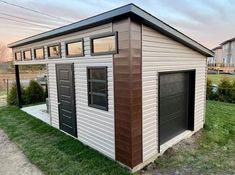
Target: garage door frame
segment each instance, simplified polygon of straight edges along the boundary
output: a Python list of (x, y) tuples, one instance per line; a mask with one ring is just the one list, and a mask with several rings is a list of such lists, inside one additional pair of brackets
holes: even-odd
[(196, 69), (190, 69), (188, 70), (170, 71), (168, 71), (158, 72), (158, 152), (160, 153), (160, 117), (160, 79), (161, 75), (166, 74), (183, 73), (187, 72), (188, 74), (189, 72), (189, 89), (188, 102), (189, 100), (188, 107), (188, 130), (194, 131), (194, 122), (195, 114), (194, 116), (195, 102), (195, 95), (196, 73)]

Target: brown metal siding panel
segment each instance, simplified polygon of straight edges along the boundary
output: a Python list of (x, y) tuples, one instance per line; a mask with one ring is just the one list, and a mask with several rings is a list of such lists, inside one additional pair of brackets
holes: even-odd
[(141, 25), (133, 22), (130, 18), (124, 20), (113, 22), (113, 31), (118, 31), (118, 38), (119, 50), (118, 54), (115, 54), (113, 63), (114, 65), (114, 92), (115, 114), (115, 145), (116, 159), (126, 165), (132, 168), (142, 162), (142, 96), (141, 61)]

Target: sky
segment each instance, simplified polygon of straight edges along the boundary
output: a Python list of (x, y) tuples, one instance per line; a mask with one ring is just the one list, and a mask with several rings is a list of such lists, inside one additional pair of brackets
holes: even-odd
[[(129, 3), (133, 3), (185, 34), (207, 47), (211, 49), (217, 46), (222, 42), (228, 39), (235, 37), (235, 0), (117, 0), (48, 0), (0, 0), (0, 43), (4, 43), (8, 44), (15, 41), (68, 24), (78, 21), (121, 6)], [(4, 3), (7, 2), (45, 13), (50, 16), (43, 15)]]

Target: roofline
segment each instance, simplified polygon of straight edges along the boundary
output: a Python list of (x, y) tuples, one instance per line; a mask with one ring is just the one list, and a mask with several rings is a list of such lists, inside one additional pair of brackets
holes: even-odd
[(107, 23), (112, 21), (115, 17), (123, 15), (127, 15), (131, 10), (130, 4), (123, 6), (106, 12), (99, 14), (95, 16), (90, 17), (77, 22), (72, 23), (61, 27), (44, 32), (18, 41), (12, 43), (7, 46), (10, 48), (11, 48), (24, 45), (35, 42), (51, 38), (65, 34), (74, 32), (93, 27), (99, 25)]
[(218, 46), (212, 49), (212, 51), (218, 49), (222, 49), (222, 48), (221, 44), (220, 46)]
[(130, 16), (137, 19), (144, 24), (149, 26), (154, 29), (174, 39), (206, 56), (213, 56), (213, 52), (189, 37), (180, 32), (174, 28), (165, 23), (137, 6), (133, 4), (128, 4), (126, 5), (100, 14), (68, 25), (55, 29), (36, 35), (15, 42), (8, 45), (9, 48), (12, 48), (24, 45), (43, 40), (48, 39), (77, 31), (93, 27), (107, 23), (117, 19)]
[(234, 38), (229, 39), (221, 43), (220, 45), (223, 45), (229, 42), (231, 42), (235, 40), (235, 36)]

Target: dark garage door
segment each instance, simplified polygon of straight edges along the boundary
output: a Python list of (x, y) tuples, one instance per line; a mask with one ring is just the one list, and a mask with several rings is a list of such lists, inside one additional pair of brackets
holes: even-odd
[(57, 64), (56, 67), (57, 80), (58, 98), (59, 118), (59, 125), (62, 130), (76, 137), (77, 136), (76, 127), (76, 121), (75, 102), (75, 97), (73, 68), (73, 64)]
[(189, 103), (194, 103), (194, 99), (192, 99), (194, 91), (195, 77), (195, 73), (189, 72), (176, 72), (174, 73), (160, 73), (160, 78), (159, 83), (160, 81), (159, 89), (160, 87), (159, 96), (160, 96), (159, 103), (159, 117), (160, 121), (159, 125), (160, 129), (160, 144), (162, 144), (169, 140), (180, 133), (190, 128), (190, 122), (189, 114), (193, 119), (193, 111), (189, 111), (194, 109), (193, 105)]

